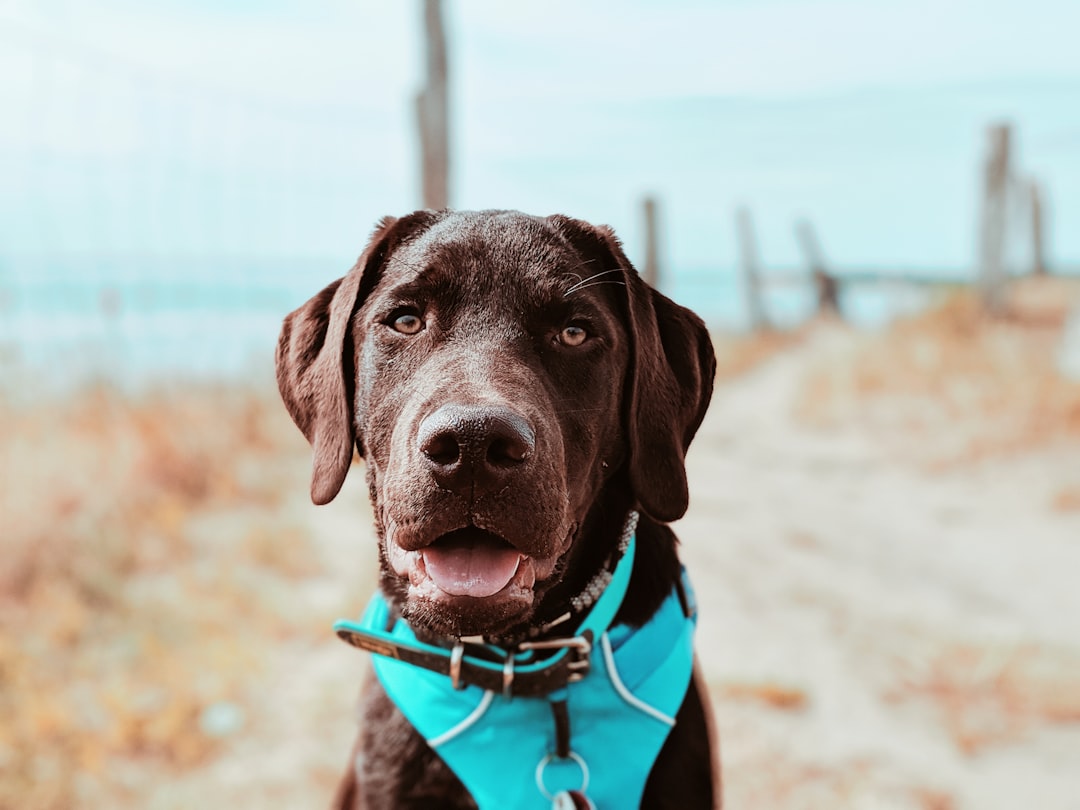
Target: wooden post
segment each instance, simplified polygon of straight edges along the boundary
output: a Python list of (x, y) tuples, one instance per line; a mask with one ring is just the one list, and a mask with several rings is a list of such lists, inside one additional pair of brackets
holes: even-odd
[(449, 134), (447, 48), (442, 16), (441, 0), (424, 0), (426, 71), (426, 82), (416, 99), (418, 124), (420, 139), (423, 207), (431, 209), (441, 209), (449, 206)]
[(744, 290), (745, 303), (750, 329), (756, 332), (769, 327), (762, 302), (760, 272), (760, 258), (750, 210), (745, 206), (737, 208), (735, 216), (737, 240), (739, 245), (740, 266)]
[(660, 276), (657, 215), (657, 203), (654, 197), (649, 196), (644, 198), (642, 203), (645, 239), (645, 252), (642, 270), (642, 278), (646, 283), (654, 288), (658, 288)]
[(1037, 180), (1032, 179), (1029, 184), (1031, 225), (1032, 253), (1032, 274), (1038, 276), (1044, 276), (1048, 273), (1045, 259), (1044, 225), (1043, 214), (1043, 197), (1041, 185)]
[(978, 285), (984, 308), (989, 314), (1000, 314), (1004, 308), (1005, 250), (1007, 203), (1007, 191), (1010, 168), (1011, 127), (1007, 124), (996, 124), (988, 129), (989, 150), (984, 169), (984, 184), (979, 239)]
[(818, 314), (840, 316), (839, 293), (837, 280), (827, 269), (819, 241), (812, 225), (808, 220), (800, 220), (795, 225), (796, 237), (816, 286), (817, 294)]

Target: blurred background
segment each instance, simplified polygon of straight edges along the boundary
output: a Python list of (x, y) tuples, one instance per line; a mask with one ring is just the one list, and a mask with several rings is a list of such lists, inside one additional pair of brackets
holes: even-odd
[(710, 323), (721, 362), (717, 399), (690, 455), (694, 505), (678, 529), (704, 601), (699, 643), (720, 719), (730, 808), (1080, 808), (1073, 767), (1080, 756), (1080, 598), (1080, 261), (1080, 7), (1072, 0), (766, 0), (504, 4), (474, 0), (345, 3), (2, 0), (0, 7), (0, 438), (4, 473), (0, 603), (0, 807), (316, 806), (327, 803), (354, 734), (353, 699), (367, 662), (331, 636), (332, 619), (359, 612), (374, 583), (375, 548), (359, 469), (336, 502), (318, 510), (307, 501), (308, 449), (276, 398), (271, 357), (282, 317), (351, 266), (379, 217), (425, 206), (559, 212), (614, 226), (643, 274)]

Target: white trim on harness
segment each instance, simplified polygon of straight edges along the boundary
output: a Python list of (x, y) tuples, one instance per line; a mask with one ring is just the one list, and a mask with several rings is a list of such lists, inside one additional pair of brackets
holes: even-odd
[(494, 691), (486, 690), (480, 702), (472, 712), (458, 724), (442, 734), (426, 741), (431, 747), (435, 748), (453, 739), (466, 731), (479, 721), (486, 712), (494, 697)]
[(675, 725), (675, 719), (639, 699), (625, 686), (620, 677), (616, 666), (610, 641), (606, 632), (601, 637), (600, 641), (609, 678), (618, 695), (630, 705), (648, 715), (672, 727)]

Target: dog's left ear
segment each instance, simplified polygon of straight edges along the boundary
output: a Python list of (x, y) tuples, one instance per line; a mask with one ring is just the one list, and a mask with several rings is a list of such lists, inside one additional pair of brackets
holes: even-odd
[(646, 285), (625, 255), (619, 241), (610, 228), (555, 215), (548, 220), (580, 251), (602, 265), (601, 269), (621, 269), (627, 292), (628, 331), (631, 342), (630, 378), (626, 389), (627, 403), (623, 415), (630, 453), (629, 468), (631, 484), (640, 507), (653, 519), (666, 523), (682, 517), (688, 506), (689, 496), (684, 455), (703, 419), (712, 394), (716, 365), (715, 355), (706, 326), (698, 316)]
[(312, 445), (313, 455), (311, 494), (313, 502), (320, 505), (330, 502), (340, 490), (351, 464), (354, 444), (362, 451), (362, 438), (354, 421), (355, 372), (352, 339), (352, 323), (355, 312), (376, 285), (387, 257), (405, 239), (432, 224), (439, 215), (428, 211), (419, 211), (399, 219), (387, 216), (378, 224), (368, 245), (354, 266), (345, 277), (334, 282), (285, 318), (276, 351), (276, 368), (279, 391), (292, 418)]

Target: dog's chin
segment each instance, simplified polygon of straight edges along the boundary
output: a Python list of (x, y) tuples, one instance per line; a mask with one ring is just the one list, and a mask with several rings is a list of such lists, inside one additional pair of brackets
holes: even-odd
[(391, 540), (386, 547), (388, 561), (404, 596), (401, 606), (402, 614), (413, 626), (438, 635), (455, 637), (472, 635), (497, 636), (516, 626), (526, 623), (535, 609), (537, 580), (550, 574), (555, 561), (539, 559), (524, 553), (499, 536), (475, 527), (469, 527), (447, 533), (419, 550), (405, 550)]

